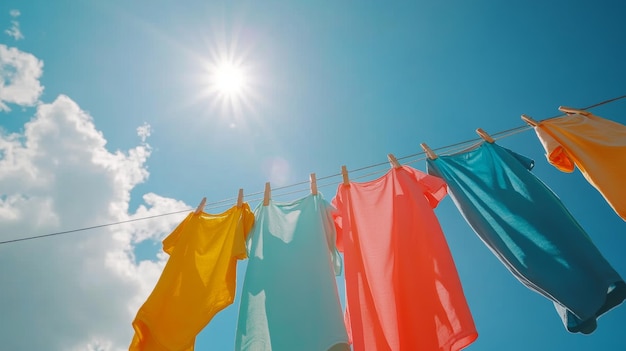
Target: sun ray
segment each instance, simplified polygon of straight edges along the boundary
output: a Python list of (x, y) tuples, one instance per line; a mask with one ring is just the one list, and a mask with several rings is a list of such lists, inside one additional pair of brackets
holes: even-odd
[(250, 99), (252, 99), (254, 94), (252, 87), (252, 76), (249, 67), (243, 64), (241, 59), (237, 60), (229, 55), (221, 54), (223, 55), (215, 55), (210, 63), (207, 63), (206, 70), (204, 77), (206, 86), (205, 94), (211, 101), (213, 106), (218, 108), (222, 116), (229, 116), (229, 119), (238, 119), (243, 109), (250, 106)]
[(211, 30), (211, 35), (205, 38), (202, 51), (195, 51), (191, 57), (193, 61), (192, 70), (186, 71), (190, 74), (184, 78), (192, 87), (193, 91), (185, 96), (185, 105), (190, 107), (190, 111), (195, 110), (194, 116), (202, 115), (203, 118), (196, 119), (191, 123), (198, 124), (217, 123), (222, 127), (236, 129), (238, 133), (258, 132), (259, 128), (264, 129), (266, 122), (262, 117), (261, 110), (267, 108), (266, 92), (268, 68), (262, 69), (263, 55), (259, 56), (250, 43), (242, 39), (239, 31), (234, 28), (229, 36), (221, 29)]

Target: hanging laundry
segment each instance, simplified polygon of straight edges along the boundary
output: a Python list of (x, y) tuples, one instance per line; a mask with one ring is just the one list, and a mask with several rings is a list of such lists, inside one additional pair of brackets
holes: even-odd
[(336, 218), (338, 247), (344, 252), (347, 302), (346, 320), (354, 351), (441, 350), (459, 350), (470, 344), (478, 337), (448, 245), (433, 210), (447, 193), (445, 183), (439, 178), (431, 176), (406, 166), (391, 169), (385, 176), (369, 182), (344, 184), (340, 185), (333, 203), (339, 211)]
[(552, 300), (566, 328), (571, 332), (592, 333), (596, 328), (596, 318), (622, 302), (626, 296), (626, 284), (600, 253), (585, 232), (553, 192), (529, 171), (533, 166), (533, 161), (496, 144), (483, 142), (478, 146), (456, 154), (427, 160), (428, 173), (442, 178), (447, 182), (452, 199), (466, 220), (477, 234), (518, 280), (531, 289)]
[(190, 351), (194, 349), (195, 337), (202, 330), (215, 314), (232, 303), (234, 299), (236, 283), (236, 267), (237, 259), (246, 259), (245, 239), (254, 222), (254, 218), (247, 202), (240, 207), (235, 206), (221, 214), (190, 213), (163, 242), (163, 249), (170, 257), (153, 291), (138, 312), (132, 324), (136, 332), (128, 350), (157, 351)]
[(599, 191), (610, 205), (621, 218), (626, 220), (626, 188), (623, 183), (626, 178), (626, 126), (594, 115), (573, 114), (540, 122), (534, 129), (545, 150), (548, 161), (558, 169), (564, 172), (572, 172), (577, 165), (585, 178)]
[(335, 247), (335, 231), (331, 212), (333, 207), (318, 193), (290, 203), (276, 203), (270, 199), (267, 206), (260, 205), (255, 209), (256, 223), (247, 243), (249, 258), (240, 303), (235, 350), (260, 351), (308, 351), (327, 350), (334, 346), (333, 350), (348, 350), (348, 339), (342, 316), (335, 275), (341, 274), (341, 259)]

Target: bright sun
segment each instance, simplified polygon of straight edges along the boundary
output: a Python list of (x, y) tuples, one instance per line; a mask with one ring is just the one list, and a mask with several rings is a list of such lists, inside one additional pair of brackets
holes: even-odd
[(225, 116), (232, 120), (233, 125), (238, 125), (243, 115), (253, 112), (255, 104), (258, 100), (258, 93), (255, 88), (258, 84), (258, 77), (255, 73), (254, 66), (233, 54), (228, 54), (225, 50), (225, 53), (219, 54), (215, 53), (211, 59), (205, 61), (204, 71), (201, 82), (204, 88), (200, 90), (200, 98), (208, 98), (211, 105), (218, 111), (220, 115)]
[(229, 62), (219, 64), (215, 67), (211, 75), (213, 88), (219, 93), (229, 97), (233, 97), (242, 94), (245, 89), (246, 83), (246, 78), (242, 68)]

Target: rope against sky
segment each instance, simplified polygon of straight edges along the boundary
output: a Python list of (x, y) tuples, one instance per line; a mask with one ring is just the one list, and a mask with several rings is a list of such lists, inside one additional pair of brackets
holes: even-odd
[[(62, 231), (39, 235), (0, 241), (0, 245), (5, 244), (67, 234), (134, 222), (183, 213), (193, 210), (195, 208), (188, 208), (179, 211), (137, 218), (121, 221)], [(446, 154), (452, 153), (465, 148), (467, 144), (479, 142), (482, 138), (475, 138), (432, 149), (440, 152), (447, 149)], [(532, 129), (528, 124), (490, 134), (497, 140), (505, 138)], [(211, 209), (223, 207), (227, 204), (235, 202), (238, 198), (234, 197), (208, 203), (205, 205), (204, 209)], [(420, 158), (404, 162), (404, 164), (408, 164), (420, 161), (426, 159), (424, 151), (397, 158), (398, 161), (420, 156)], [(626, 95), (616, 97), (594, 104), (579, 110), (587, 110), (616, 101), (621, 99), (626, 98)], [(370, 165), (354, 169), (348, 172), (354, 173), (377, 167), (387, 165), (388, 161)], [(284, 186), (273, 188), (272, 192), (309, 184), (309, 180), (299, 182)], [(306, 188), (275, 194), (272, 197), (279, 197), (307, 191), (311, 189)], [(382, 173), (388, 171), (385, 169), (350, 178), (353, 179), (361, 179)], [(341, 176), (341, 173), (316, 178), (318, 181), (329, 179)], [(339, 185), (342, 181), (317, 185), (320, 188)], [(557, 115), (539, 120), (537, 122), (564, 116), (562, 113)], [(263, 195), (264, 191), (260, 191), (252, 193), (246, 195), (250, 196)], [(262, 201), (264, 197), (249, 199), (248, 202), (253, 202)]]

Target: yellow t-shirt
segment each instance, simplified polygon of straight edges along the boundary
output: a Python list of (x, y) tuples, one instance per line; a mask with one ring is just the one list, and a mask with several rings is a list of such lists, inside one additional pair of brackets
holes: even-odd
[(594, 115), (575, 114), (542, 121), (534, 128), (547, 153), (548, 161), (558, 169), (565, 172), (572, 172), (576, 165), (585, 177), (603, 196), (620, 217), (626, 220), (626, 188), (623, 183), (626, 178), (626, 126)]
[(235, 206), (223, 213), (215, 215), (202, 212), (198, 214), (190, 213), (169, 236), (163, 240), (163, 249), (170, 257), (153, 291), (138, 312), (132, 324), (136, 332), (128, 350), (147, 350), (151, 351), (170, 350), (193, 350), (196, 336), (208, 323), (215, 314), (232, 303), (235, 295), (236, 279), (236, 262), (247, 257), (245, 243), (246, 237), (254, 222), (254, 216), (246, 202), (239, 208)]

